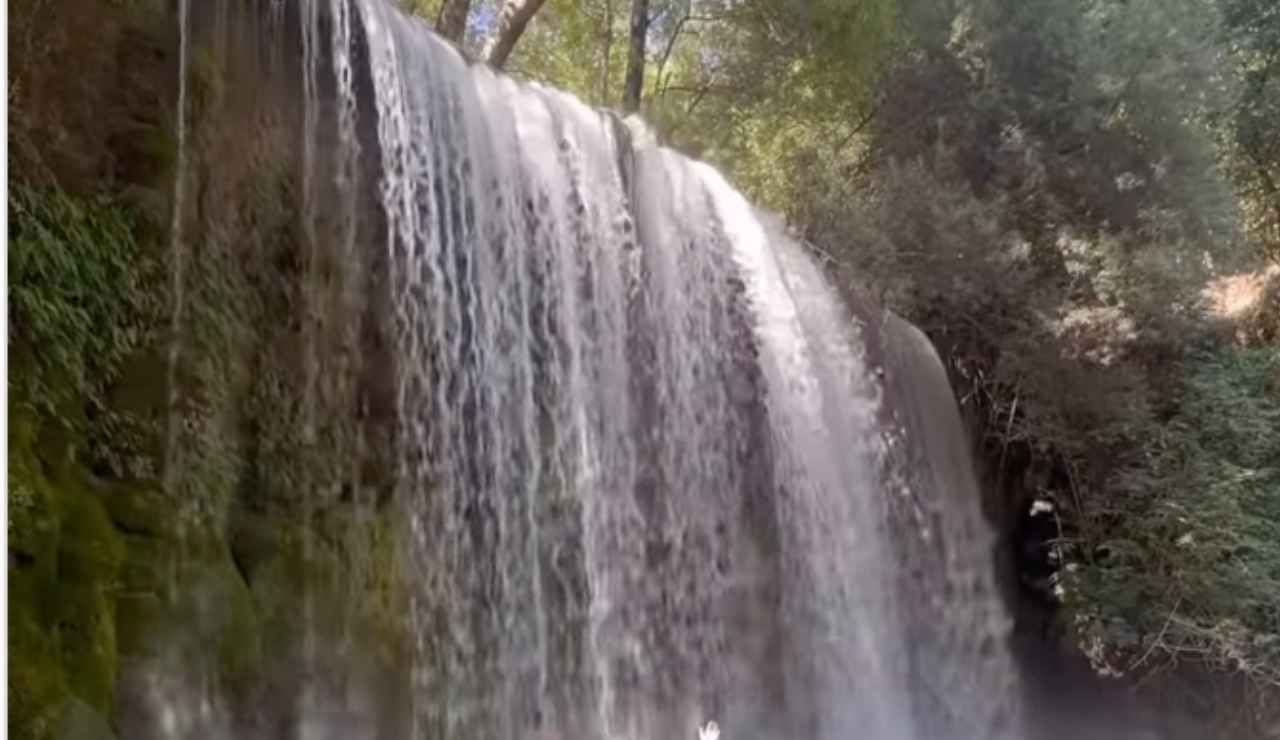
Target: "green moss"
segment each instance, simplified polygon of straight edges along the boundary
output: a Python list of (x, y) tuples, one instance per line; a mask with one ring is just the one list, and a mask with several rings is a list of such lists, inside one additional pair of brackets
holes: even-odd
[(225, 84), (220, 66), (209, 47), (200, 47), (195, 49), (191, 60), (189, 81), (191, 85), (192, 117), (198, 119), (219, 107), (225, 95)]
[(55, 575), (57, 535), (60, 517), (54, 495), (46, 480), (32, 469), (32, 464), (18, 456), (10, 455), (8, 515), (9, 550), (23, 569), (45, 570), (44, 577), (50, 580)]
[(9, 712), (8, 723), (9, 737), (15, 740), (42, 740), (51, 736), (59, 707), (69, 694), (66, 678), (56, 646), (45, 628), (47, 624), (36, 605), (11, 593), (9, 608), (9, 662), (8, 685)]
[(211, 586), (215, 595), (224, 602), (213, 627), (212, 644), (216, 650), (220, 677), (224, 686), (234, 696), (243, 696), (261, 674), (263, 663), (263, 639), (261, 623), (252, 594), (234, 565), (229, 551), (223, 548), (218, 559), (210, 564)]
[(176, 508), (153, 483), (111, 483), (103, 482), (96, 486), (107, 513), (114, 525), (123, 532), (158, 537), (173, 529), (177, 514)]
[(38, 740), (51, 736), (57, 705), (66, 697), (68, 690), (57, 647), (47, 629), (56, 603), (56, 592), (50, 586), (56, 582), (58, 532), (61, 518), (56, 499), (40, 471), (40, 465), (31, 451), (37, 434), (36, 426), (29, 417), (10, 415), (8, 525), (9, 532), (8, 609), (9, 639), (9, 736), (21, 740)]
[(115, 740), (115, 736), (105, 716), (77, 698), (71, 697), (60, 707), (59, 716), (54, 734), (55, 740)]
[(64, 513), (58, 556), (57, 607), (55, 626), (69, 685), (74, 693), (100, 712), (107, 713), (111, 710), (118, 664), (118, 655), (115, 630), (115, 595), (119, 570), (124, 557), (123, 544), (100, 502), (86, 491), (66, 491), (60, 500)]
[(279, 541), (278, 524), (265, 514), (246, 510), (242, 507), (235, 507), (231, 513), (227, 538), (235, 563), (247, 581), (252, 582), (260, 567), (274, 559), (279, 552)]
[[(250, 583), (259, 610), (265, 642), (272, 661), (300, 653), (302, 636), (298, 627), (300, 605), (308, 601), (331, 606), (313, 613), (309, 627), (320, 641), (346, 639), (358, 641), (363, 653), (384, 665), (396, 665), (408, 651), (405, 614), (407, 609), (401, 576), (396, 565), (394, 526), (383, 516), (358, 523), (331, 513), (330, 523), (346, 522), (342, 540), (309, 533), (295, 523), (279, 522), (278, 543), (273, 556), (259, 564)], [(360, 558), (352, 558), (342, 545), (368, 548)]]
[(151, 176), (140, 178), (159, 187), (172, 181), (166, 177), (172, 175), (176, 167), (178, 144), (172, 128), (164, 126), (145, 126), (136, 135), (134, 156), (142, 170)]
[(409, 653), (406, 615), (408, 608), (402, 573), (399, 568), (397, 553), (399, 543), (397, 539), (395, 526), (384, 513), (375, 519), (370, 529), (371, 547), (369, 592), (365, 601), (370, 616), (369, 620), (379, 657), (389, 665), (394, 665)]
[(111, 711), (119, 663), (115, 629), (115, 591), (125, 548), (99, 501), (85, 488), (49, 481), (40, 471), (29, 450), (30, 436), (19, 436), (10, 451), (14, 489), (25, 492), (11, 499), (11, 526), (13, 530), (9, 575), (10, 662), (11, 736), (26, 738), (48, 738), (64, 703), (74, 695), (105, 716)]
[(166, 617), (173, 611), (166, 601), (166, 595), (161, 591), (136, 590), (123, 592), (117, 599), (116, 604), (117, 627), (116, 636), (117, 647), (121, 656), (140, 657), (154, 653), (159, 646), (153, 639), (158, 625), (162, 625), (169, 621)]

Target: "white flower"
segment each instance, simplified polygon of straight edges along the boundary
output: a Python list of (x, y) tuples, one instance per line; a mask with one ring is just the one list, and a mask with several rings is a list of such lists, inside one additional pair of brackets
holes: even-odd
[(704, 727), (699, 728), (699, 740), (718, 740), (720, 733), (719, 727), (715, 721), (708, 721)]

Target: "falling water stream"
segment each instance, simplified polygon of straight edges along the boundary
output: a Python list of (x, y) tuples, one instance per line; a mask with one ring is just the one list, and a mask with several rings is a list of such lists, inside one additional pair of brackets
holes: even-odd
[(170, 236), (170, 264), (171, 322), (168, 353), (168, 386), (169, 423), (165, 447), (164, 486), (167, 491), (174, 491), (174, 477), (178, 463), (177, 424), (178, 385), (176, 381), (181, 345), (181, 333), (184, 311), (184, 279), (186, 256), (186, 248), (183, 237), (183, 222), (186, 186), (187, 127), (186, 122), (188, 60), (189, 0), (180, 0), (178, 8), (179, 40), (178, 95), (176, 106), (176, 164), (174, 170), (173, 201), (171, 211)]
[[(809, 252), (709, 167), (652, 143), (648, 131), (554, 89), (515, 81), (467, 61), (423, 25), (382, 0), (301, 0), (295, 30), (277, 1), (260, 11), (270, 34), (300, 33), (304, 242), (333, 241), (344, 265), (381, 255), (394, 388), (395, 502), (408, 537), (403, 557), (411, 586), (410, 735), (423, 738), (694, 738), (699, 724), (714, 718), (725, 740), (962, 740), (1017, 735), (1008, 693), (1012, 673), (972, 473), (965, 455), (942, 457), (964, 443), (956, 410), (932, 347), (885, 314), (848, 303)], [(314, 410), (355, 371), (325, 367), (318, 336), (345, 332), (346, 303), (315, 299), (304, 317), (308, 439), (314, 432)], [(379, 239), (363, 240), (355, 222), (361, 196), (376, 204)], [(302, 719), (303, 737), (327, 737), (324, 721)], [(302, 621), (327, 605), (307, 601)]]

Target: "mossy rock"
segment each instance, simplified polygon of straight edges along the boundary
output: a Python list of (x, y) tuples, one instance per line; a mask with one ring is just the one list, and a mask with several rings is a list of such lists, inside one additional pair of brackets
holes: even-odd
[[(11, 413), (9, 420), (9, 475), (8, 526), (11, 573), (15, 564), (21, 567), (32, 566), (52, 568), (56, 562), (55, 555), (60, 516), (52, 489), (43, 473), (43, 467), (34, 452), (38, 434), (38, 425), (28, 417)], [(52, 578), (54, 573), (48, 572), (47, 577)]]
[(154, 629), (139, 628), (140, 634), (130, 634), (131, 647), (152, 655), (174, 641), (192, 644), (198, 654), (216, 661), (217, 673), (224, 688), (236, 696), (262, 673), (264, 642), (259, 614), (252, 594), (236, 568), (229, 551), (224, 546), (214, 551), (184, 551), (177, 567), (175, 583), (177, 592), (173, 601), (148, 599), (141, 593), (127, 602), (131, 617), (141, 624), (151, 621), (159, 622)]
[(96, 482), (94, 486), (112, 522), (118, 529), (128, 534), (171, 537), (177, 528), (178, 510), (156, 485), (144, 482), (132, 483), (116, 483)]
[(51, 738), (62, 707), (73, 695), (105, 717), (112, 706), (118, 664), (114, 598), (125, 547), (99, 502), (86, 488), (63, 484), (56, 485), (32, 470), (30, 465), (16, 465), (23, 472), (16, 478), (38, 497), (36, 505), (23, 510), (15, 523), (20, 551), (10, 550), (10, 733), (14, 738)]
[[(41, 425), (37, 443), (36, 452), (49, 478), (62, 484), (73, 483), (76, 478), (76, 455), (82, 441), (81, 433), (69, 425), (83, 425), (83, 411), (75, 408), (77, 412), (74, 416), (69, 414), (58, 419)], [(68, 409), (74, 407), (68, 404)]]
[(9, 607), (8, 736), (14, 740), (45, 740), (52, 737), (58, 716), (58, 709), (70, 694), (56, 643), (46, 629), (47, 624), (30, 604), (11, 597)]
[(119, 571), (125, 555), (123, 542), (113, 527), (100, 502), (86, 491), (62, 491), (61, 502), (64, 513), (59, 544), (56, 590), (58, 604), (54, 622), (70, 689), (96, 710), (108, 714), (112, 705), (118, 662), (115, 623), (115, 595)]
[(166, 618), (172, 611), (162, 592), (130, 592), (118, 596), (116, 603), (116, 639), (119, 652), (122, 657), (134, 658), (153, 654), (160, 646), (153, 639), (157, 625), (167, 624)]
[(227, 540), (234, 562), (247, 583), (251, 583), (262, 566), (276, 557), (280, 550), (280, 523), (267, 514), (249, 510), (243, 507), (234, 507), (229, 518)]
[(261, 623), (252, 594), (233, 563), (230, 552), (224, 550), (223, 557), (213, 565), (212, 571), (217, 595), (224, 600), (224, 608), (212, 644), (216, 646), (220, 676), (225, 687), (234, 695), (242, 694), (261, 674), (263, 663), (263, 637)]
[(42, 466), (33, 453), (37, 431), (35, 424), (19, 415), (11, 415), (9, 445), (10, 492), (8, 505), (9, 555), (8, 585), (9, 664), (8, 685), (9, 711), (8, 724), (9, 736), (18, 740), (43, 740), (52, 736), (59, 706), (69, 693), (57, 643), (49, 628), (57, 605), (57, 552), (62, 515), (55, 492), (41, 473)]
[(153, 654), (160, 646), (154, 638), (158, 627), (174, 621), (174, 608), (169, 588), (177, 583), (176, 563), (177, 545), (172, 540), (146, 535), (127, 535), (123, 537), (126, 547), (126, 555), (119, 572), (120, 587), (116, 599), (116, 632), (118, 648), (122, 656), (137, 657)]
[(57, 541), (61, 518), (56, 499), (49, 485), (41, 476), (33, 475), (23, 465), (15, 464), (11, 457), (8, 509), (8, 527), (11, 568), (44, 570), (43, 577), (51, 580), (55, 575)]
[(117, 632), (121, 654), (145, 664), (177, 649), (194, 661), (208, 661), (223, 688), (233, 696), (242, 696), (262, 674), (264, 637), (257, 605), (225, 546), (218, 550), (181, 546), (147, 537), (130, 536), (130, 556), (125, 566), (122, 591), (117, 600)]
[(115, 736), (106, 717), (79, 699), (72, 697), (63, 703), (53, 736), (54, 740), (115, 740)]
[[(109, 402), (112, 409), (119, 413), (126, 414), (142, 419), (163, 419), (168, 410), (168, 367), (159, 342), (144, 347), (132, 353), (123, 361), (118, 379), (109, 390)], [(159, 459), (163, 454), (163, 435), (156, 434), (154, 448), (147, 450)]]
[(122, 538), (126, 546), (126, 556), (121, 566), (119, 577), (122, 595), (140, 592), (163, 594), (175, 580), (175, 566), (178, 546), (174, 540), (146, 535), (137, 535), (125, 534)]

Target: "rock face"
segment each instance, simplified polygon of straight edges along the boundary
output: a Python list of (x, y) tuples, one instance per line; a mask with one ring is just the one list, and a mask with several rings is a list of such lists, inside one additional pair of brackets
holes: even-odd
[[(166, 385), (168, 345), (167, 204), (174, 177), (173, 89), (178, 40), (171, 12), (154, 4), (61, 0), (13, 3), (14, 31), (27, 53), (15, 64), (11, 114), (16, 176), (27, 200), (11, 201), (11, 239), (49, 233), (72, 259), (69, 279), (91, 279), (100, 259), (124, 259), (127, 283), (108, 286), (132, 306), (93, 331), (133, 336), (118, 363), (98, 367), (95, 375), (45, 377), (49, 368), (94, 367), (93, 351), (59, 335), (60, 344), (29, 344), (50, 285), (19, 268), (11, 345), (16, 383), (10, 418), (10, 737), (102, 737), (103, 722), (129, 738), (182, 734), (274, 737), (294, 725), (303, 669), (324, 674), (330, 686), (315, 682), (315, 697), (332, 696), (348, 680), (379, 689), (365, 699), (366, 726), (387, 729), (404, 719), (385, 703), (404, 705), (402, 680), (408, 635), (384, 455), (389, 446), (380, 329), (362, 317), (379, 313), (376, 301), (356, 300), (376, 274), (377, 253), (340, 271), (324, 246), (308, 247), (295, 211), (302, 174), (297, 107), (268, 80), (255, 79), (269, 52), (281, 59), (291, 51), (264, 37), (266, 12), (221, 2), (193, 4), (188, 156), (190, 188), (183, 224), (190, 256), (180, 347), (178, 406), (171, 409)], [(109, 256), (89, 230), (46, 221), (65, 210), (104, 213), (131, 226), (128, 243)], [(165, 422), (171, 410), (179, 415), (180, 474), (172, 491), (161, 486)]]

